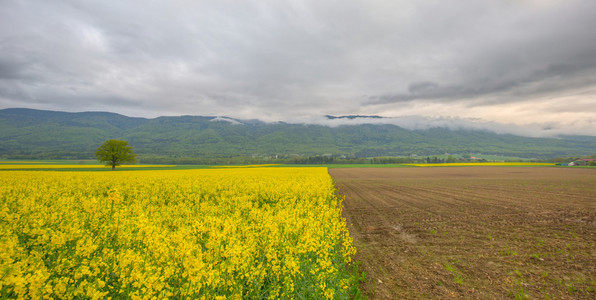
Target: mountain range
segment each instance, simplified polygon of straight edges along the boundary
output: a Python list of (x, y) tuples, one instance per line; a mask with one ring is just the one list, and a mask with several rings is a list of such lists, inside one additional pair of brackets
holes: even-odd
[[(474, 130), (457, 130), (439, 127), (417, 130), (410, 130), (389, 124), (366, 124), (331, 126), (310, 124), (270, 123), (257, 120), (242, 120), (224, 117), (202, 116), (168, 116), (153, 118), (130, 117), (108, 112), (82, 112), (76, 113), (15, 108), (0, 110), (0, 159), (93, 159), (95, 149), (106, 139), (123, 139), (129, 141), (142, 162), (168, 162), (177, 163), (204, 158), (221, 158), (244, 157), (248, 158), (329, 156), (353, 158), (387, 156), (423, 156), (450, 153), (478, 153), (531, 158), (544, 158), (562, 156), (596, 155), (596, 137), (567, 135), (554, 138), (536, 138)], [(378, 116), (325, 116), (330, 119), (383, 118)]]

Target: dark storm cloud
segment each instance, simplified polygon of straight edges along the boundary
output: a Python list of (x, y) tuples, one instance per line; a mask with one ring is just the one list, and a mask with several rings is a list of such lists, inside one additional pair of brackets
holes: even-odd
[[(596, 83), (596, 62), (586, 61), (579, 64), (557, 64), (548, 66), (543, 69), (539, 68), (528, 74), (521, 76), (516, 76), (496, 78), (490, 78), (486, 77), (479, 80), (473, 78), (462, 84), (442, 86), (438, 83), (427, 81), (410, 83), (407, 93), (373, 96), (369, 97), (369, 104), (381, 104), (405, 102), (417, 100), (426, 101), (438, 101), (447, 102), (480, 97), (488, 95), (503, 95), (496, 102), (501, 103), (522, 101), (534, 96), (542, 96), (546, 94), (567, 93), (581, 87), (592, 86)], [(485, 99), (474, 103), (474, 105), (487, 105), (496, 104), (494, 99)]]
[(426, 81), (422, 81), (424, 82), (415, 82), (411, 84), (408, 86), (408, 90), (410, 94), (418, 94), (423, 93), (434, 90), (438, 88), (438, 84), (434, 82)]
[[(75, 111), (86, 110), (105, 110), (140, 116), (188, 114), (215, 115), (272, 120), (293, 120), (328, 114), (392, 114), (396, 116), (410, 114), (407, 107), (429, 104), (443, 106), (440, 110), (445, 117), (458, 117), (466, 107), (486, 106), (491, 108), (506, 105), (514, 112), (516, 105), (532, 101), (545, 112), (556, 111), (552, 103), (539, 100), (577, 95), (576, 102), (596, 114), (596, 107), (592, 107), (596, 84), (596, 17), (596, 1), (586, 0), (558, 1), (521, 0), (463, 1), (187, 1), (23, 1), (7, 0), (0, 7), (0, 107), (26, 107)], [(554, 112), (551, 120), (533, 120), (537, 122), (560, 122)]]
[[(474, 17), (466, 18), (472, 27), (479, 27), (451, 33), (446, 27), (445, 34), (464, 34), (464, 40), (458, 41), (458, 36), (453, 36), (456, 47), (438, 47), (437, 51), (444, 52), (452, 58), (442, 64), (427, 63), (423, 66), (434, 68), (433, 81), (427, 80), (422, 83), (432, 83), (432, 88), (417, 89), (419, 82), (411, 82), (407, 91), (382, 94), (368, 97), (372, 104), (393, 103), (412, 101), (457, 101), (491, 95), (503, 95), (502, 102), (524, 101), (533, 96), (541, 96), (546, 93), (567, 93), (579, 87), (587, 87), (596, 85), (596, 41), (596, 31), (590, 29), (596, 27), (596, 21), (591, 12), (596, 11), (596, 2), (582, 1), (563, 1), (550, 4), (546, 1), (533, 10), (520, 11), (515, 7), (507, 9), (495, 8), (501, 12), (487, 10)], [(433, 50), (422, 54), (432, 59)], [(493, 99), (486, 98), (487, 104), (492, 104)]]
[(17, 61), (5, 59), (6, 58), (0, 58), (0, 79), (8, 80), (15, 79), (22, 79), (23, 75), (21, 71), (27, 67), (22, 65), (24, 64)]

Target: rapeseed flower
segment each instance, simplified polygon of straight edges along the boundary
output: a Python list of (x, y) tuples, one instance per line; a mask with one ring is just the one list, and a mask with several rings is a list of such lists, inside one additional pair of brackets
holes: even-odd
[(94, 299), (130, 297), (135, 299), (164, 298), (234, 299), (247, 298), (347, 298), (351, 282), (346, 267), (355, 251), (341, 212), (341, 200), (336, 197), (333, 183), (325, 168), (254, 168), (105, 172), (1, 171), (0, 208), (0, 298), (65, 298), (82, 297)]

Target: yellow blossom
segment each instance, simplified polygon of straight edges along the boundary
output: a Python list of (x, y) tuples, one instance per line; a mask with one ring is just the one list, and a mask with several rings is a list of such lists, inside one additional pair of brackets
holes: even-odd
[(341, 201), (336, 197), (333, 182), (325, 168), (263, 168), (253, 166), (245, 168), (109, 172), (1, 171), (0, 204), (0, 268), (7, 274), (0, 278), (0, 289), (21, 298), (77, 298), (105, 299), (126, 297), (136, 299), (190, 298), (218, 299), (265, 298), (347, 298), (348, 275), (345, 269), (355, 251), (341, 212)]

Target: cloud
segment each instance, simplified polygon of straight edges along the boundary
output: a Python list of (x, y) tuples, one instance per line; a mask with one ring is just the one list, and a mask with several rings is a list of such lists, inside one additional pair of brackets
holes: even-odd
[(563, 123), (550, 121), (525, 124), (523, 126), (489, 121), (479, 118), (443, 117), (428, 117), (416, 115), (404, 115), (406, 116), (395, 117), (361, 116), (357, 118), (331, 118), (315, 116), (307, 119), (298, 119), (290, 120), (289, 123), (298, 124), (308, 123), (333, 127), (358, 125), (363, 124), (371, 124), (380, 125), (385, 124), (394, 125), (411, 130), (423, 130), (440, 127), (455, 130), (477, 130), (494, 132), (500, 134), (511, 134), (532, 137), (556, 137), (569, 133), (569, 127), (575, 128), (573, 133), (577, 135), (591, 135), (591, 129), (596, 123), (596, 117), (588, 117), (581, 120), (571, 120), (567, 123)]
[(579, 88), (594, 86), (596, 82), (596, 62), (588, 62), (580, 64), (555, 64), (533, 70), (531, 73), (520, 76), (516, 76), (477, 80), (473, 78), (466, 82), (442, 87), (439, 83), (428, 81), (414, 82), (409, 85), (407, 93), (379, 95), (369, 97), (369, 104), (375, 105), (413, 101), (434, 101), (445, 102), (460, 101), (484, 96), (483, 102), (473, 101), (474, 105), (494, 105), (495, 99), (488, 96), (500, 96), (496, 102), (500, 103), (524, 101), (532, 97), (547, 95), (565, 95)]
[[(532, 103), (554, 123), (567, 124), (555, 111), (552, 99), (564, 99), (569, 103), (584, 103), (584, 112), (596, 114), (595, 96), (596, 78), (596, 25), (596, 2), (589, 0), (554, 1), (478, 1), (468, 0), (451, 3), (440, 1), (260, 1), (256, 2), (220, 1), (62, 1), (55, 3), (22, 0), (4, 2), (0, 14), (0, 107), (25, 107), (73, 111), (104, 110), (136, 116), (180, 115), (184, 114), (229, 116), (242, 119), (291, 120), (326, 115), (374, 114), (396, 117), (420, 113), (422, 117), (481, 118), (485, 121), (519, 123), (519, 112), (514, 109)], [(528, 112), (523, 119), (525, 124), (545, 122), (545, 117)], [(482, 110), (512, 111), (496, 120)], [(574, 118), (585, 118), (584, 114), (576, 114)]]

